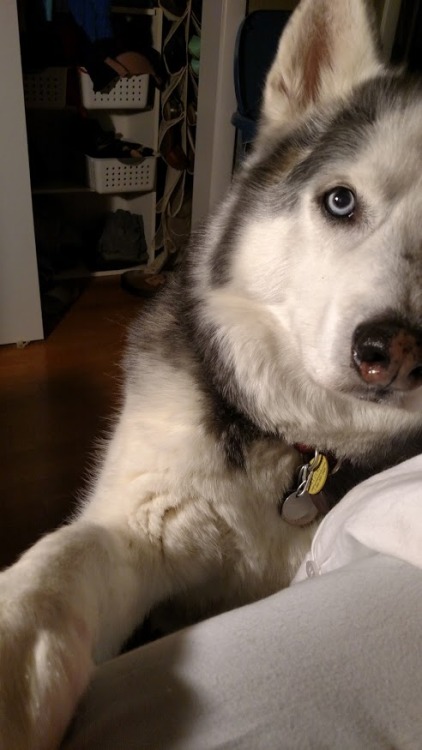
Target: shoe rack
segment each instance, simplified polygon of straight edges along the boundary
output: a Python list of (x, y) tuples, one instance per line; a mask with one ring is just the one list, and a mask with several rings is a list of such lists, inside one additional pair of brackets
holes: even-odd
[[(76, 229), (77, 238), (67, 235), (66, 244), (74, 255), (71, 245), (78, 244), (78, 236), (82, 236), (84, 244), (90, 243), (106, 213), (121, 208), (143, 215), (151, 269), (159, 268), (181, 243), (180, 223), (185, 238), (190, 224), (189, 207), (193, 176), (196, 109), (197, 72), (189, 69), (191, 55), (188, 49), (191, 36), (199, 36), (200, 26), (197, 0), (172, 0), (177, 13), (171, 18), (171, 2), (144, 0), (116, 0), (113, 12), (135, 14), (148, 5), (156, 50), (162, 51), (163, 41), (171, 39), (177, 26), (184, 28), (185, 60), (179, 70), (172, 69), (169, 75), (169, 87), (163, 96), (151, 87), (147, 107), (143, 109), (118, 109), (113, 106), (86, 110), (89, 117), (100, 121), (104, 128), (121, 132), (125, 139), (135, 141), (153, 149), (156, 162), (153, 185), (144, 190), (101, 192), (90, 185), (86, 160), (68, 148), (68, 159), (62, 159), (68, 145), (67, 134), (76, 107), (63, 92), (63, 71), (58, 71), (58, 99), (46, 106), (28, 101), (28, 81), (23, 78), (32, 71), (22, 68), (20, 39), (22, 28), (18, 10), (21, 0), (0, 4), (0, 43), (2, 102), (4, 109), (2, 123), (3, 140), (0, 146), (1, 177), (3, 181), (0, 205), (0, 294), (2, 301), (0, 320), (0, 344), (42, 339), (45, 335), (41, 313), (39, 279), (35, 235), (43, 225), (44, 216), (63, 219), (65, 224)], [(183, 169), (170, 158), (164, 131), (160, 126), (161, 118), (177, 119), (181, 136), (179, 144), (187, 159)], [(55, 274), (58, 280), (81, 278), (88, 272), (83, 257), (75, 259), (62, 251), (60, 243), (51, 243), (60, 258), (60, 268)], [(169, 100), (173, 88), (179, 88), (182, 95), (182, 111), (175, 113)], [(34, 151), (42, 155), (37, 162), (41, 168), (34, 167)]]
[[(36, 241), (47, 245), (48, 254), (56, 282), (116, 272), (116, 268), (97, 270), (94, 251), (107, 215), (120, 209), (142, 217), (149, 262), (153, 260), (156, 225), (158, 142), (160, 114), (160, 92), (154, 88), (148, 74), (120, 79), (105, 92), (94, 94), (91, 79), (82, 69), (47, 68), (41, 71), (23, 70), (23, 82), (31, 172), (31, 183)], [(138, 142), (154, 153), (139, 164), (129, 160), (88, 157), (74, 149), (72, 130), (76, 115), (74, 99), (79, 113), (82, 107), (87, 119), (95, 119), (103, 131), (119, 133), (125, 141)], [(132, 3), (130, 7), (120, 6), (112, 7), (112, 12), (142, 17), (146, 24), (150, 25), (153, 47), (161, 52), (163, 15), (160, 8), (141, 8)], [(57, 241), (57, 264), (51, 246)], [(59, 217), (54, 227), (53, 216)], [(66, 87), (71, 87), (70, 97)]]
[[(50, 297), (62, 296), (62, 290), (52, 287), (51, 275), (57, 285), (89, 276), (111, 274), (139, 268), (151, 273), (158, 271), (169, 262), (173, 264), (190, 236), (201, 37), (201, 0), (158, 0), (154, 3), (116, 0), (111, 13), (141, 17), (150, 21), (153, 46), (161, 55), (167, 72), (167, 84), (162, 92), (145, 83), (146, 75), (120, 79), (109, 91), (94, 94), (88, 71), (49, 67), (36, 71), (24, 66), (23, 79), (31, 172), (31, 186), (43, 309), (45, 313)], [(99, 235), (108, 215), (121, 209), (142, 217), (148, 257), (136, 265), (126, 264), (119, 269), (114, 261), (108, 270), (98, 260)], [(120, 159), (107, 159), (75, 152), (72, 146), (72, 130), (75, 117), (80, 118), (81, 107), (87, 118), (98, 123), (102, 131), (120, 133), (124, 140), (140, 143), (154, 153), (139, 164), (132, 165), (122, 164)], [(74, 112), (75, 88), (79, 112)]]

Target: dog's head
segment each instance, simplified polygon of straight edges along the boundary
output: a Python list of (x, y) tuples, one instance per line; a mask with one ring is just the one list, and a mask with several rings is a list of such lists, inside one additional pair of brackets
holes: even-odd
[(259, 131), (254, 149), (246, 161), (229, 200), (213, 225), (212, 251), (208, 255), (210, 303), (213, 318), (226, 328), (221, 337), (236, 343), (237, 353), (230, 359), (242, 380), (249, 371), (264, 372), (264, 359), (270, 348), (275, 360), (287, 362), (292, 377), (305, 384), (354, 398), (408, 406), (410, 391), (422, 384), (422, 91), (420, 85), (382, 63), (370, 14), (364, 0), (302, 0), (282, 35), (277, 54), (266, 81)]

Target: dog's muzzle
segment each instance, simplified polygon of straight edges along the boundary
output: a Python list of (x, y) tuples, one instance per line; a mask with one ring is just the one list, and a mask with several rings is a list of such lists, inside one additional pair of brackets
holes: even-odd
[(399, 391), (409, 391), (422, 385), (422, 329), (417, 329), (403, 322), (390, 319), (378, 319), (360, 324), (354, 332), (352, 344), (352, 362), (362, 380), (368, 385), (383, 389), (387, 388)]

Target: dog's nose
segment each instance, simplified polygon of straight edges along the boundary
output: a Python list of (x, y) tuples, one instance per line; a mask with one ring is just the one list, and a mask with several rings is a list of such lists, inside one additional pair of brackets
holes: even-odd
[(408, 391), (422, 385), (422, 329), (416, 329), (403, 323), (392, 320), (378, 320), (366, 322), (358, 326), (354, 332), (352, 346), (352, 360), (360, 376), (365, 383), (383, 388), (390, 387), (396, 390)]

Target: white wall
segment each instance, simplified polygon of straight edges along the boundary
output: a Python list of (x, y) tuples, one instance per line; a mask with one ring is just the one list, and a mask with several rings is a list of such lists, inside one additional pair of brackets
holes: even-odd
[(193, 228), (214, 208), (224, 195), (231, 181), (234, 151), (235, 129), (229, 120), (237, 108), (234, 86), (233, 70), (235, 42), (238, 28), (245, 16), (246, 0), (203, 0), (202, 12), (201, 51), (198, 100), (198, 119), (195, 149), (195, 169), (193, 191), (192, 222)]
[(0, 0), (0, 90), (1, 94), (0, 165), (0, 344), (39, 339), (43, 336), (32, 210), (22, 78), (16, 0)]

